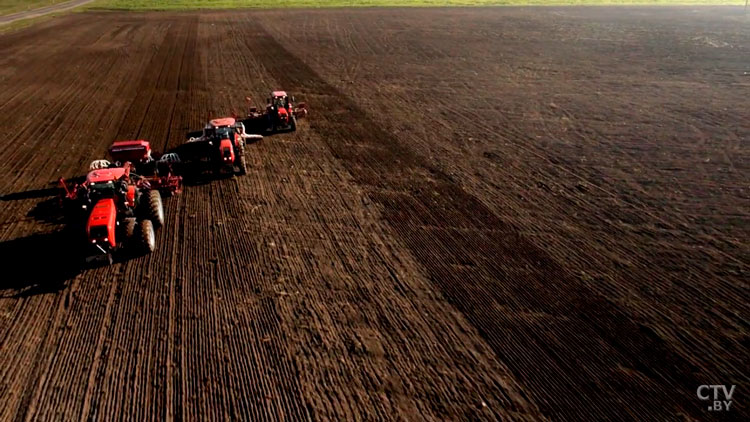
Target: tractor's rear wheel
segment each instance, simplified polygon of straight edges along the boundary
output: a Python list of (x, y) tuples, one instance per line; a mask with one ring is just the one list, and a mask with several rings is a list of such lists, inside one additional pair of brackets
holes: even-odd
[(158, 190), (149, 190), (147, 198), (148, 200), (147, 207), (148, 205), (146, 218), (152, 221), (155, 227), (161, 227), (164, 223), (164, 213), (162, 199), (160, 194)]
[(296, 132), (296, 127), (297, 121), (296, 123), (296, 118), (293, 114), (291, 117), (290, 127), (290, 131), (294, 132), (295, 130)]
[(144, 252), (149, 253), (154, 252), (156, 246), (155, 231), (154, 226), (151, 220), (141, 220), (140, 225), (140, 236), (141, 246)]
[(238, 149), (238, 153), (239, 175), (245, 175), (247, 172), (247, 163), (245, 153), (245, 146), (244, 142), (241, 142)]

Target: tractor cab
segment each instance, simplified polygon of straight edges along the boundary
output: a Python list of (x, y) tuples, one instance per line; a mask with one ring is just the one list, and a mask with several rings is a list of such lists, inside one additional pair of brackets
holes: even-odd
[(287, 108), (288, 104), (288, 98), (282, 97), (274, 97), (273, 100), (273, 105), (277, 108)]
[(211, 140), (216, 139), (230, 139), (234, 140), (234, 134), (237, 130), (237, 124), (235, 119), (231, 117), (227, 117), (223, 118), (219, 118), (209, 121), (204, 130), (204, 137)]
[(234, 126), (236, 122), (235, 118), (231, 117), (225, 117), (223, 118), (219, 118), (211, 120), (207, 126), (207, 127), (220, 128), (230, 128)]
[(100, 169), (89, 172), (86, 178), (86, 184), (91, 193), (95, 193), (104, 197), (110, 197), (114, 196), (116, 185), (117, 185), (124, 181), (127, 186), (127, 181), (122, 180), (123, 176), (129, 176), (127, 169), (122, 167), (115, 167), (111, 168)]
[(129, 183), (129, 166), (125, 167), (118, 167), (95, 170), (88, 173), (86, 180), (86, 184), (88, 192), (88, 199), (91, 204), (95, 204), (101, 200), (106, 198), (113, 199), (115, 203), (132, 208), (135, 204), (135, 194), (136, 188), (133, 184)]
[(270, 95), (268, 102), (270, 108), (278, 110), (282, 109), (288, 109), (290, 105), (289, 97), (285, 91), (273, 91)]
[(209, 122), (204, 130), (204, 136), (208, 138), (214, 138), (219, 140), (228, 139), (232, 141), (237, 146), (240, 140), (246, 135), (244, 124), (232, 117), (226, 117), (224, 118), (214, 119)]
[(107, 168), (90, 171), (87, 175), (86, 179), (86, 183), (90, 185), (92, 184), (113, 182), (114, 181), (120, 179), (123, 175), (127, 176), (128, 170), (124, 167), (114, 167), (112, 168)]

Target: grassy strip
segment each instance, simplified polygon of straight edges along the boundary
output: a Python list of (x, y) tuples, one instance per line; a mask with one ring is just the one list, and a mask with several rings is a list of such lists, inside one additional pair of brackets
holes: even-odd
[(315, 8), (324, 7), (363, 7), (386, 6), (411, 6), (415, 7), (432, 6), (482, 6), (519, 5), (743, 5), (745, 0), (100, 0), (93, 3), (90, 7), (96, 9), (146, 10), (178, 10), (203, 9), (258, 8), (309, 7)]
[(0, 0), (0, 16), (35, 9), (67, 1), (69, 0)]

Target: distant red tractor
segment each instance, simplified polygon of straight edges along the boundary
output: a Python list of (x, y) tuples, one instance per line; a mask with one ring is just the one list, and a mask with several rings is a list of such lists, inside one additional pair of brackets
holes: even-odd
[(245, 140), (254, 138), (258, 135), (248, 135), (245, 131), (244, 125), (231, 117), (210, 120), (202, 131), (188, 133), (188, 141), (174, 149), (175, 158), (180, 164), (183, 174), (195, 174), (210, 171), (216, 174), (236, 174), (243, 175), (247, 173), (247, 165), (245, 153)]
[[(296, 131), (297, 119), (308, 115), (307, 107), (305, 103), (301, 103), (294, 105), (294, 97), (289, 97), (285, 91), (272, 91), (267, 100), (266, 111), (262, 113), (254, 106), (249, 107), (247, 118), (242, 122), (250, 132), (273, 133), (285, 131)], [(245, 99), (249, 102), (252, 100), (248, 97)]]
[(134, 248), (149, 253), (154, 251), (156, 246), (155, 229), (164, 224), (164, 213), (161, 196), (158, 190), (152, 189), (147, 180), (131, 173), (131, 166), (127, 163), (122, 167), (104, 168), (91, 171), (87, 174), (85, 181), (79, 184), (68, 185), (63, 178), (59, 180), (64, 190), (63, 203), (67, 216), (74, 219), (71, 223), (85, 225), (86, 237), (90, 250), (86, 257), (87, 262), (104, 260), (112, 264), (114, 255), (124, 248)]

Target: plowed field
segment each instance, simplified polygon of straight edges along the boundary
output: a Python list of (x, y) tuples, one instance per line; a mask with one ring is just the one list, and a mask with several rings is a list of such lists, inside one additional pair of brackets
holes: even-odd
[[(0, 37), (0, 204), (0, 420), (502, 420), (747, 420), (750, 245), (750, 29), (739, 8), (496, 8), (490, 9), (401, 9), (171, 13), (76, 13)], [(187, 131), (199, 129), (207, 119), (244, 109), (246, 95), (261, 103), (269, 90), (279, 88), (308, 103), (312, 112), (295, 133), (274, 135), (248, 147), (249, 175), (193, 185), (165, 202), (167, 222), (158, 233), (156, 253), (97, 268), (80, 268), (70, 259), (77, 245), (66, 244), (54, 195), (56, 178), (84, 175), (90, 161), (103, 157), (113, 139), (149, 139), (159, 151), (178, 145)], [(738, 385), (730, 412), (709, 412), (695, 391), (702, 384)]]

